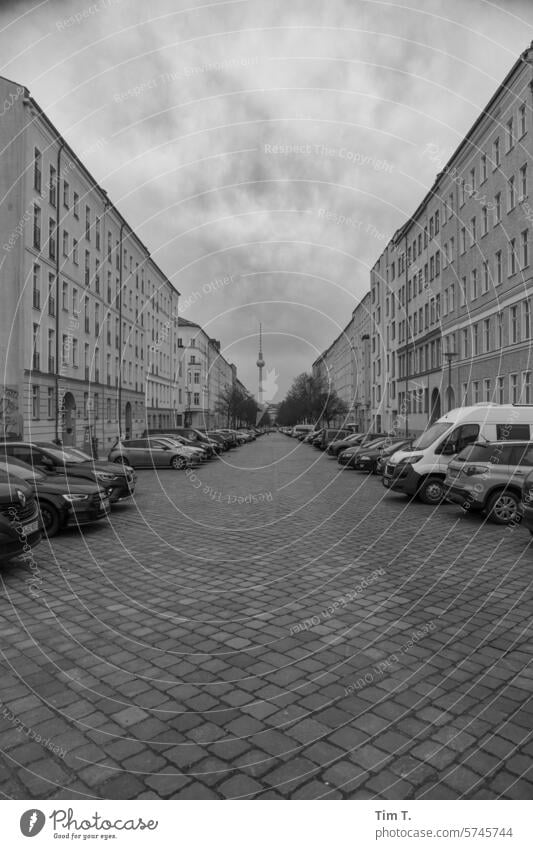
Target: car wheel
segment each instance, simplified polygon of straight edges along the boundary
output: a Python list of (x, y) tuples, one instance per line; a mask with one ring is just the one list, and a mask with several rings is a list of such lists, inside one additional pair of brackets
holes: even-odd
[(502, 490), (493, 494), (488, 501), (486, 509), (488, 517), (495, 523), (504, 525), (517, 520), (519, 516), (519, 498), (514, 492)]
[(39, 506), (41, 517), (45, 532), (48, 537), (52, 537), (58, 534), (60, 529), (60, 519), (58, 511), (53, 505), (46, 502), (40, 502)]
[(436, 505), (440, 503), (444, 497), (445, 491), (444, 483), (441, 478), (433, 477), (428, 477), (422, 484), (418, 492), (418, 496), (423, 503), (430, 505)]
[(180, 470), (186, 468), (187, 463), (186, 459), (180, 456), (174, 456), (171, 461), (171, 466), (173, 469)]
[(113, 463), (118, 464), (130, 465), (127, 457), (121, 456), (117, 456), (113, 461)]

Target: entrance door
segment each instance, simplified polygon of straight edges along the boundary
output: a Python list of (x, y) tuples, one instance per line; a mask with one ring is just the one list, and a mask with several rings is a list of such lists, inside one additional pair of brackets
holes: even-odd
[(76, 421), (75, 417), (76, 405), (74, 397), (71, 392), (67, 392), (64, 397), (63, 402), (63, 421), (62, 442), (64, 446), (76, 446)]

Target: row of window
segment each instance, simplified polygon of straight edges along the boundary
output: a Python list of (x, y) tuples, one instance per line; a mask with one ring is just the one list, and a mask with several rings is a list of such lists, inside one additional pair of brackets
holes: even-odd
[(479, 403), (483, 401), (503, 404), (507, 403), (518, 404), (531, 404), (533, 399), (532, 390), (532, 371), (525, 371), (521, 373), (513, 373), (506, 376), (498, 376), (493, 385), (490, 378), (472, 381), (471, 384), (463, 383), (461, 387), (462, 403), (464, 405)]
[[(43, 400), (41, 389), (45, 388), (32, 383), (31, 407), (33, 420), (38, 420), (43, 416), (42, 403), (45, 399), (45, 415), (50, 420), (55, 419), (56, 407), (56, 397), (55, 388), (46, 386), (46, 394)], [(83, 419), (89, 419), (89, 412), (97, 420), (100, 416), (100, 400), (99, 393), (92, 393), (84, 392), (83, 401)], [(106, 397), (106, 417), (108, 422), (118, 421), (118, 397)], [(144, 406), (141, 402), (133, 401), (133, 417), (136, 421), (142, 417)]]
[(456, 334), (452, 333), (445, 337), (444, 345), (446, 351), (456, 352), (463, 359), (502, 349), (508, 345), (514, 345), (532, 338), (531, 303), (527, 298), (519, 304), (515, 304), (508, 308), (500, 311), (496, 314), (480, 321), (473, 323), (459, 332), (460, 348), (456, 347)]

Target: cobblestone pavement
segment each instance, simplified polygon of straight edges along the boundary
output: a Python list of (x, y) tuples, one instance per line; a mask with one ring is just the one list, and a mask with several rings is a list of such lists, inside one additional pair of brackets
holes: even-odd
[[(1, 611), (2, 683), (0, 712), (1, 788), (6, 798), (187, 798), (366, 798), (532, 798), (531, 582), (533, 551), (525, 528), (502, 529), (449, 505), (434, 509), (386, 492), (378, 479), (339, 469), (334, 460), (276, 433), (223, 456), (189, 476), (180, 471), (140, 472), (135, 503), (118, 505), (109, 524), (67, 533), (36, 549), (33, 573), (17, 560), (2, 569)], [(28, 586), (30, 578), (39, 582), (38, 596), (33, 598)]]

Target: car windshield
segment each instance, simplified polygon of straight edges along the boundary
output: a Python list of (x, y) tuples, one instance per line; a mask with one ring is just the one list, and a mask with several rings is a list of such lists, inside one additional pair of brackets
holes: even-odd
[(41, 481), (46, 479), (45, 475), (33, 470), (33, 468), (25, 463), (11, 462), (0, 462), (0, 470), (10, 476), (15, 476), (25, 480), (34, 481)]
[(66, 453), (74, 456), (80, 459), (85, 462), (94, 460), (92, 456), (76, 448), (69, 447)]
[(413, 443), (412, 448), (415, 449), (424, 449), (429, 447), (432, 443), (449, 430), (450, 426), (454, 423), (450, 422), (437, 422), (432, 425)]
[(456, 459), (460, 461), (477, 461), (490, 462), (493, 457), (497, 456), (498, 452), (498, 446), (487, 444), (475, 444), (465, 447), (460, 453)]

